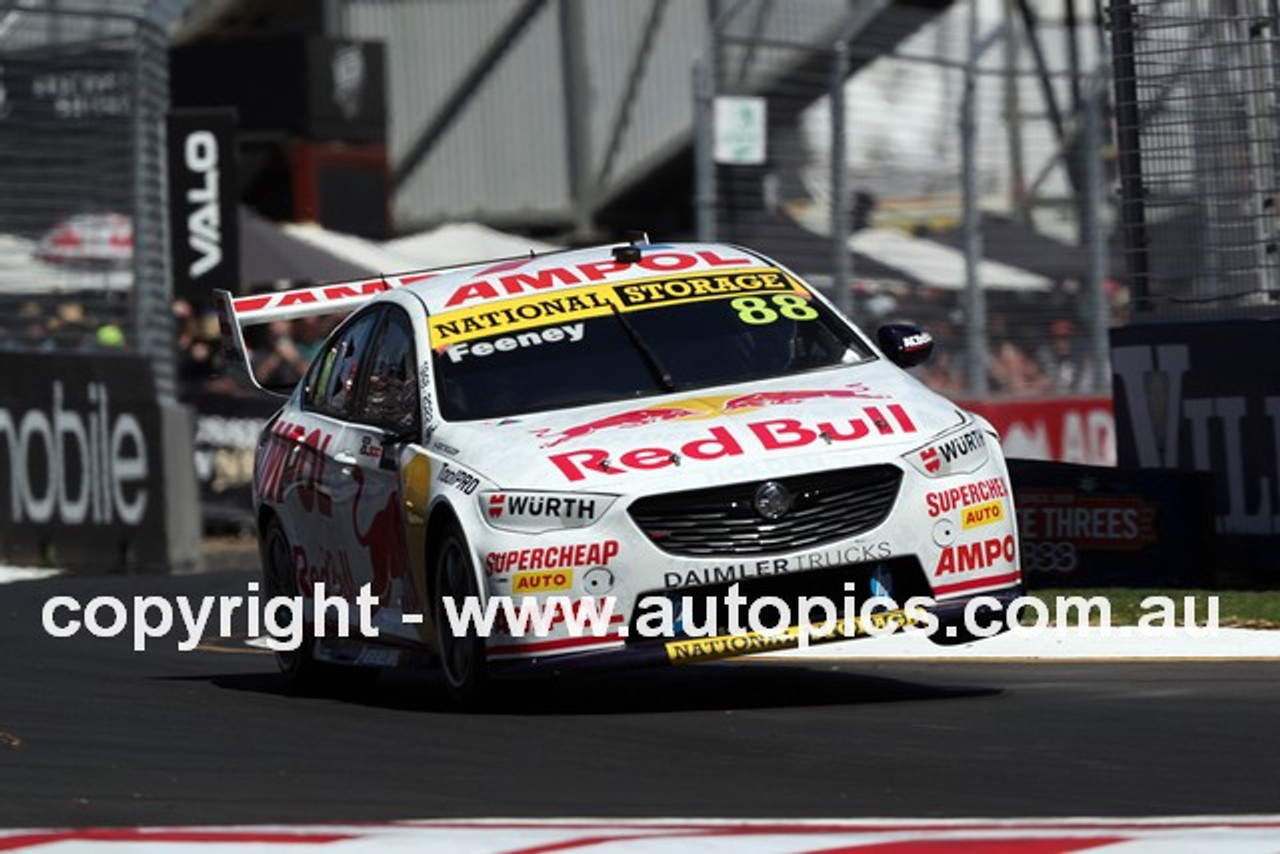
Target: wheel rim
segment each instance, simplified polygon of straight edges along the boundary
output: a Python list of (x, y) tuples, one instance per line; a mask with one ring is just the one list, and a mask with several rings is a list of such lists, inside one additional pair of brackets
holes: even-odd
[(459, 686), (467, 682), (473, 671), (477, 655), (473, 625), (467, 627), (466, 634), (458, 637), (449, 626), (443, 602), (446, 597), (452, 597), (456, 606), (460, 607), (460, 600), (470, 594), (472, 588), (470, 570), (460, 544), (454, 539), (446, 545), (440, 559), (440, 590), (437, 599), (439, 609), (438, 622), (442, 662), (446, 677), (452, 685)]

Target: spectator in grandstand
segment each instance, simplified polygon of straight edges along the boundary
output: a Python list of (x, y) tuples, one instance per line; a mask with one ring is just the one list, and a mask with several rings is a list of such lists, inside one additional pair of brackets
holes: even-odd
[(86, 318), (85, 308), (79, 301), (63, 301), (58, 304), (53, 318), (51, 318), (46, 328), (46, 340), (42, 346), (45, 350), (51, 348), (60, 351), (73, 351), (89, 349), (92, 339), (92, 329)]
[(1048, 387), (1048, 382), (1033, 359), (1028, 356), (1024, 350), (1011, 340), (1006, 339), (997, 343), (991, 352), (988, 368), (993, 392), (1018, 396), (1023, 396), (1043, 393)]
[(35, 300), (26, 300), (18, 309), (16, 313), (17, 321), (12, 334), (0, 335), (0, 349), (11, 351), (29, 350), (43, 347), (46, 340), (50, 340), (47, 333), (47, 323), (39, 303)]
[(308, 364), (320, 350), (332, 325), (325, 316), (309, 316), (293, 321), (291, 329), (291, 339), (304, 364)]
[(1090, 380), (1090, 368), (1091, 362), (1085, 349), (1083, 340), (1076, 333), (1075, 323), (1065, 318), (1051, 322), (1048, 339), (1037, 350), (1036, 359), (1039, 369), (1046, 378), (1046, 391), (1064, 394), (1084, 392)]
[(211, 356), (206, 345), (200, 339), (199, 323), (194, 306), (186, 299), (176, 299), (173, 304), (172, 308), (176, 329), (176, 341), (178, 360), (178, 378), (180, 383), (191, 385), (198, 385), (208, 378)]
[(288, 321), (275, 321), (266, 326), (265, 333), (252, 348), (253, 371), (259, 383), (267, 387), (288, 387), (296, 384), (305, 371), (308, 362), (292, 336), (292, 324)]

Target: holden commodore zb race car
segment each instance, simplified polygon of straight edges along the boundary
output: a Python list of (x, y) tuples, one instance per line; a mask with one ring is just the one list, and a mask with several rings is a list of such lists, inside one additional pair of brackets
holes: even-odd
[[(333, 607), (310, 619), (304, 644), (278, 654), (283, 670), (302, 683), (332, 676), (343, 665), (381, 667), (437, 662), (455, 699), (473, 701), (493, 677), (588, 667), (690, 662), (919, 625), (941, 643), (971, 639), (959, 617), (976, 595), (1008, 602), (1022, 590), (1008, 470), (990, 425), (923, 386), (905, 370), (928, 357), (933, 339), (917, 327), (889, 324), (871, 339), (785, 265), (735, 245), (637, 241), (249, 296), (217, 295), (227, 355), (250, 368), (247, 327), (333, 313), (346, 313), (261, 434), (256, 457), (253, 491), (267, 594), (313, 600), (321, 590), (355, 607), (361, 590), (369, 600), (372, 632), (328, 632)], [(508, 608), (460, 625), (461, 602), (476, 610), (519, 599), (541, 623)], [(600, 620), (585, 631), (577, 619), (588, 605)]]

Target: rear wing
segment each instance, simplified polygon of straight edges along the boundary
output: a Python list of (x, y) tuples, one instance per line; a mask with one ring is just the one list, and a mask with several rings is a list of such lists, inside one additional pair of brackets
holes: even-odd
[(251, 350), (245, 344), (244, 331), (246, 327), (306, 317), (349, 313), (382, 292), (429, 279), (439, 275), (472, 266), (468, 265), (306, 287), (270, 293), (236, 296), (225, 290), (213, 291), (214, 306), (218, 316), (223, 355), (228, 371), (261, 391), (282, 396), (280, 391), (264, 387), (255, 375)]

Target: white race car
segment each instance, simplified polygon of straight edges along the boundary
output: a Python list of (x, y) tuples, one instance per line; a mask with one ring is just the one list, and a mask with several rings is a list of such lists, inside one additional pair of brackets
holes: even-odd
[(252, 296), (218, 295), (227, 355), (248, 365), (243, 326), (349, 310), (260, 438), (253, 487), (267, 594), (312, 600), (319, 584), (355, 612), (362, 589), (373, 630), (334, 632), (336, 606), (324, 609), (299, 648), (278, 653), (283, 669), (302, 683), (328, 677), (339, 664), (380, 667), (437, 661), (455, 698), (474, 702), (493, 677), (545, 670), (696, 661), (920, 625), (941, 643), (971, 639), (960, 620), (964, 604), (979, 594), (1007, 602), (1021, 593), (1017, 537), (1007, 469), (991, 426), (930, 390), (903, 370), (928, 358), (933, 339), (914, 326), (886, 325), (872, 341), (785, 266), (737, 245), (639, 241)]

